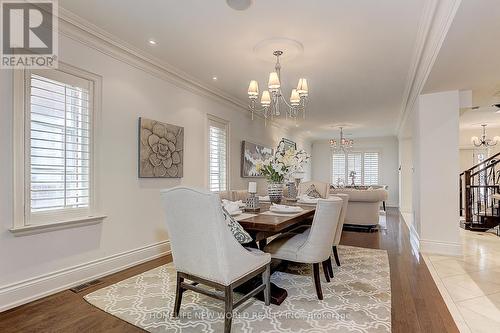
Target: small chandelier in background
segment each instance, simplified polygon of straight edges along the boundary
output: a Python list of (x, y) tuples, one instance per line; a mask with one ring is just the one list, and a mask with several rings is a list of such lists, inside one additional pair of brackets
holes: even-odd
[(299, 114), (301, 111), (305, 120), (306, 105), (308, 94), (308, 86), (306, 78), (300, 78), (296, 89), (292, 89), (289, 102), (284, 96), (281, 89), (281, 66), (279, 58), (283, 53), (283, 51), (278, 50), (273, 52), (276, 59), (275, 71), (269, 74), (268, 89), (262, 92), (260, 103), (262, 107), (258, 109), (256, 101), (259, 96), (259, 89), (257, 81), (253, 80), (249, 83), (248, 94), (250, 101), (249, 109), (250, 109), (253, 121), (254, 117), (254, 113), (260, 113), (265, 118), (266, 124), (268, 118), (273, 118), (281, 115), (283, 104), (286, 109), (284, 110), (285, 118), (290, 118), (297, 120)]
[(352, 148), (354, 144), (354, 142), (352, 139), (348, 139), (344, 137), (343, 132), (343, 127), (340, 127), (340, 136), (339, 140), (335, 139), (330, 139), (330, 146), (333, 152), (336, 153), (348, 153)]
[(471, 137), (471, 143), (477, 148), (487, 148), (493, 146), (495, 146), (499, 141), (500, 143), (500, 137), (498, 136), (493, 137), (493, 139), (490, 139), (486, 137), (486, 123), (480, 126), (482, 126), (482, 134), (480, 138), (476, 136)]

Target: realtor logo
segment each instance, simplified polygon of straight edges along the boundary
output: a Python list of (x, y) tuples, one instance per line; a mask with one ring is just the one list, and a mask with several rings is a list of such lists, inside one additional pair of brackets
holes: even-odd
[(1, 68), (53, 68), (57, 67), (57, 48), (58, 34), (57, 0), (44, 0), (34, 1), (12, 0), (0, 0), (0, 16), (2, 21), (1, 28)]

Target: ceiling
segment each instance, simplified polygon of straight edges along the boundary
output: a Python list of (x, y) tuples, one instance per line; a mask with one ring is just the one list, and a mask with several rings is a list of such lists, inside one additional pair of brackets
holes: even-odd
[[(394, 135), (396, 128), (415, 45), (420, 18), (425, 1), (419, 0), (317, 0), (313, 1), (293, 0), (257, 0), (247, 11), (236, 11), (228, 7), (224, 0), (151, 0), (141, 3), (130, 0), (58, 0), (61, 6), (113, 35), (179, 69), (209, 86), (214, 86), (247, 104), (247, 86), (251, 79), (258, 79), (261, 89), (266, 85), (268, 73), (273, 69), (274, 61), (272, 53), (253, 52), (256, 45), (269, 38), (285, 38), (298, 42), (299, 48), (294, 48), (294, 59), (282, 59), (282, 81), (286, 96), (297, 83), (299, 77), (306, 77), (309, 83), (310, 99), (306, 121), (301, 121), (296, 129), (312, 139), (325, 139), (337, 134), (336, 126), (347, 123), (348, 131), (355, 137)], [(158, 42), (153, 47), (147, 41), (151, 38)]]
[(496, 0), (475, 0), (473, 1), (462, 1), (424, 88), (423, 93), (428, 93), (451, 90), (472, 90), (473, 100), (473, 106), (484, 106), (478, 110), (462, 110), (460, 120), (460, 127), (465, 129), (470, 128), (480, 129), (482, 123), (486, 123), (490, 127), (500, 127), (500, 114), (495, 113), (496, 109), (489, 107), (493, 95), (500, 90), (500, 2)]

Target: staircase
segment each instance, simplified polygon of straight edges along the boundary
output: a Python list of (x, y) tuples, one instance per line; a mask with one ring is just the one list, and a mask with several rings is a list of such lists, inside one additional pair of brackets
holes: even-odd
[(460, 211), (461, 220), (460, 225), (467, 230), (482, 231), (486, 231), (500, 225), (500, 210), (499, 206), (500, 198), (500, 153), (499, 153), (466, 170), (459, 175)]

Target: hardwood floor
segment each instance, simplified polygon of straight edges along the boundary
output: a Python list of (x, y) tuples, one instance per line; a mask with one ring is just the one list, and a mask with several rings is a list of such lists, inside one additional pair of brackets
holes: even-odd
[[(409, 240), (409, 233), (397, 210), (388, 208), (387, 213), (387, 229), (374, 233), (350, 232), (344, 231), (341, 244), (371, 248), (380, 248), (388, 251), (391, 273), (392, 301), (392, 331), (408, 333), (419, 332), (459, 332), (421, 256), (415, 256), (412, 252)], [(89, 304), (83, 299), (84, 295), (96, 290), (171, 261), (171, 256), (166, 256), (100, 279), (104, 282), (78, 293), (67, 290), (31, 303), (0, 313), (0, 332), (4, 333), (17, 332), (94, 332), (143, 332), (142, 330), (110, 315)]]

